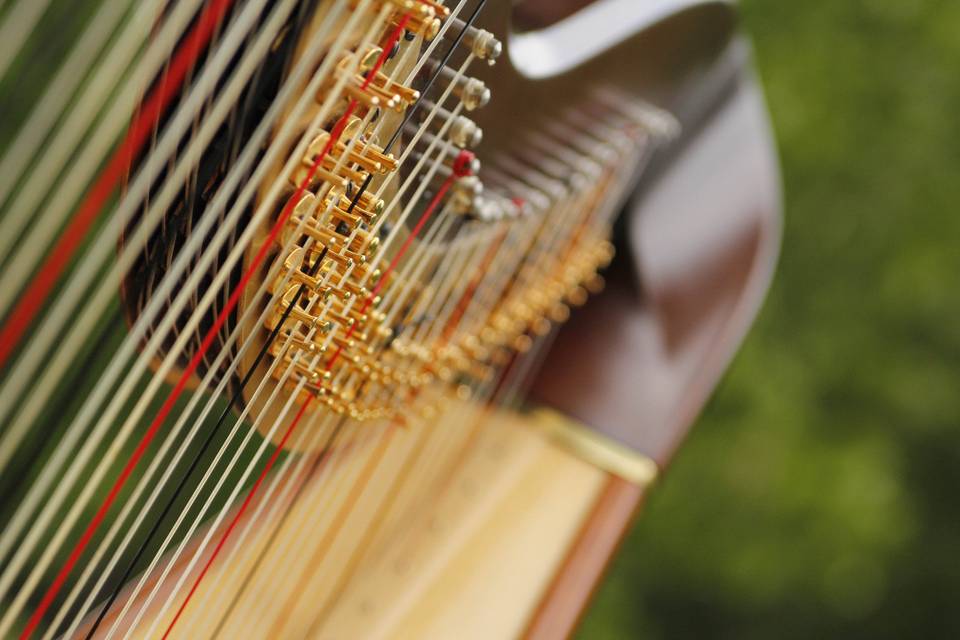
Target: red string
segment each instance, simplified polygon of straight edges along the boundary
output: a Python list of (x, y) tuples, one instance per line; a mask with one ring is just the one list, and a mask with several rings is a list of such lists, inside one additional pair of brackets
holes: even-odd
[[(306, 409), (315, 396), (311, 395), (302, 406), (285, 432), (273, 454), (263, 469), (238, 510), (227, 527), (207, 561), (198, 575), (163, 636), (163, 640), (166, 640), (219, 553), (246, 510), (262, 483), (273, 466), (280, 452), (301, 419)], [(448, 177), (432, 200), (394, 259), (383, 273), (380, 282), (395, 268), (399, 260), (408, 249), (414, 237), (416, 237), (456, 178), (463, 174), (455, 173)], [(366, 310), (379, 289), (379, 286), (367, 299), (361, 312)], [(347, 338), (351, 335), (355, 325), (347, 332)], [(339, 348), (331, 362), (341, 353)]]
[[(231, 5), (233, 0), (214, 0), (202, 13), (182, 46), (177, 50), (162, 83), (152, 91), (123, 141), (73, 217), (70, 223), (12, 313), (0, 331), (0, 367), (3, 366), (65, 268), (91, 225), (102, 211), (103, 205), (166, 108), (202, 49), (206, 46), (217, 24)], [(21, 634), (20, 639), (29, 638), (62, 586), (69, 572), (105, 515), (105, 509), (101, 509), (97, 513), (75, 549), (43, 598)], [(120, 486), (115, 486), (105, 501), (107, 508), (115, 499)], [(126, 468), (121, 476), (125, 480), (129, 473)]]
[(257, 491), (276, 461), (285, 444), (304, 414), (314, 397), (311, 395), (302, 405), (284, 434), (264, 468), (251, 488), (236, 514), (230, 522), (207, 561), (200, 572), (167, 628), (163, 636), (163, 640), (167, 639), (198, 587), (200, 583), (205, 576), (227, 540), (251, 502)]
[(0, 367), (3, 367), (77, 250), (93, 223), (104, 210), (104, 205), (135, 156), (140, 150), (196, 60), (199, 54), (207, 44), (217, 24), (232, 4), (234, 0), (213, 0), (205, 9), (188, 35), (182, 47), (177, 50), (161, 83), (152, 90), (126, 136), (73, 215), (70, 222), (21, 297), (0, 331)]
[[(247, 284), (256, 272), (290, 216), (296, 203), (314, 176), (324, 158), (339, 138), (358, 104), (356, 100), (352, 100), (334, 128), (324, 148), (311, 166), (306, 176), (290, 198), (222, 310), (206, 334), (200, 346), (148, 428), (105, 499), (71, 552), (67, 560), (37, 607), (20, 636), (20, 640), (25, 640), (31, 636), (105, 517), (107, 513), (186, 386), (187, 381), (195, 370), (238, 301)], [(410, 16), (406, 14), (399, 22), (373, 69), (378, 71), (393, 45), (399, 38)], [(372, 72), (362, 86), (366, 88), (373, 77)], [(292, 431), (295, 421), (288, 430)], [(262, 478), (269, 469), (265, 469)]]
[[(163, 640), (166, 640), (224, 545), (274, 464), (280, 452), (300, 421), (306, 409), (315, 397), (311, 395), (304, 403), (287, 429), (277, 447), (258, 477), (241, 506), (222, 535), (217, 544), (170, 623), (163, 636)], [(384, 46), (380, 55), (361, 86), (361, 89), (366, 89), (384, 63), (390, 51), (398, 40), (410, 18), (410, 14), (405, 14), (402, 18)], [(314, 170), (319, 165), (319, 161), (326, 155), (339, 138), (357, 104), (355, 98), (349, 105), (347, 110), (337, 123), (327, 143), (314, 166)], [(419, 227), (411, 231), (411, 238), (419, 231)], [(291, 203), (296, 201), (300, 195), (295, 195)], [(405, 250), (407, 242), (401, 252)]]
[[(381, 275), (373, 289), (364, 302), (360, 310), (361, 315), (367, 311), (382, 288), (386, 283), (388, 277), (398, 264), (400, 260), (409, 248), (412, 242), (432, 215), (443, 197), (456, 179), (470, 174), (469, 166), (475, 155), (470, 152), (462, 150), (458, 155), (453, 164), (454, 169), (441, 185), (398, 252)], [(341, 343), (325, 366), (326, 371), (330, 370), (341, 355), (343, 348), (343, 343)], [(356, 321), (348, 330), (344, 337), (346, 341), (354, 334), (357, 326)]]

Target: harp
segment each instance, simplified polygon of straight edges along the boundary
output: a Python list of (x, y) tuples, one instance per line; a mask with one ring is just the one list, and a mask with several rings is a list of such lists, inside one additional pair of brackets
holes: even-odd
[[(0, 316), (0, 480), (4, 494), (0, 555), (0, 635), (7, 637), (555, 637), (568, 636), (644, 494), (681, 441), (751, 323), (772, 275), (779, 239), (778, 180), (764, 107), (732, 3), (716, 0), (528, 2), (409, 0), (113, 0), (92, 4), (58, 66), (44, 75), (0, 157)], [(30, 43), (46, 38), (70, 12), (55, 3), (13, 0), (0, 16), (0, 33), (15, 33), (0, 69), (14, 80), (30, 72)]]

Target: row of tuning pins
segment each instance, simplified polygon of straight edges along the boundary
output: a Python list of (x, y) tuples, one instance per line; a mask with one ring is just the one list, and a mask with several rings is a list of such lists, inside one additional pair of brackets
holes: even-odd
[[(604, 172), (635, 164), (657, 146), (677, 135), (678, 125), (669, 113), (610, 90), (598, 90), (585, 105), (570, 109), (542, 125), (540, 130), (528, 133), (524, 144), (491, 160), (491, 165), (480, 172), (479, 162), (470, 175), (455, 180), (451, 189), (451, 200), (455, 211), (481, 221), (492, 222), (549, 210), (557, 202), (596, 183)], [(414, 124), (406, 125), (405, 134), (412, 137), (419, 133), (418, 142), (412, 154), (415, 161), (429, 147), (439, 148), (446, 158), (455, 158), (458, 150), (475, 148), (482, 140), (482, 130), (473, 120), (461, 114), (457, 115), (425, 99), (423, 103), (424, 112), (435, 114), (423, 132)], [(455, 91), (469, 112), (483, 105), (490, 97), (481, 81), (465, 77), (455, 78), (455, 72), (447, 66), (439, 73), (456, 82)], [(448, 178), (453, 170), (451, 161), (439, 167), (433, 180), (437, 186)], [(494, 189), (484, 189), (487, 183)]]
[[(559, 235), (546, 234), (548, 254), (522, 268), (526, 276), (515, 279), (517, 287), (491, 314), (479, 335), (483, 347), (493, 353), (506, 347), (522, 354), (533, 345), (534, 337), (545, 335), (553, 325), (566, 321), (570, 306), (578, 306), (603, 288), (603, 279), (598, 273), (613, 259), (613, 246), (608, 242), (610, 217), (615, 213), (615, 204), (640, 163), (659, 144), (677, 133), (675, 121), (665, 112), (607, 91), (598, 93), (588, 104), (564, 112), (526, 133), (519, 147), (489, 159), (481, 175), (488, 187), (478, 198), (473, 215), (480, 220), (494, 221), (517, 216), (538, 215), (544, 223), (556, 218), (557, 229), (568, 229)], [(559, 207), (566, 202), (574, 207)], [(541, 223), (533, 229), (545, 228)]]
[[(426, 97), (420, 100), (419, 118), (404, 125), (403, 134), (408, 139), (415, 142), (409, 155), (415, 164), (427, 155), (444, 158), (434, 172), (426, 193), (434, 193), (447, 181), (452, 179), (449, 189), (449, 201), (454, 211), (466, 215), (476, 211), (484, 188), (477, 174), (481, 168), (478, 158), (470, 152), (480, 144), (483, 138), (483, 131), (468, 114), (487, 105), (492, 94), (483, 81), (457, 71), (452, 67), (435, 60), (429, 60), (423, 67), (422, 74), (424, 78), (435, 78), (435, 85), (455, 97), (462, 108), (451, 110)], [(502, 43), (489, 31), (468, 25), (458, 18), (451, 18), (443, 36), (451, 46), (459, 38), (459, 46), (474, 58), (493, 66), (502, 51)], [(468, 157), (469, 167), (456, 166), (457, 161), (462, 162)]]

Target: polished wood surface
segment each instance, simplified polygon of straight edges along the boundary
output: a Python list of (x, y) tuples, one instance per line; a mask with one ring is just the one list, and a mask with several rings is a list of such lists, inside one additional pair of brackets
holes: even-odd
[(646, 489), (614, 476), (608, 476), (604, 487), (590, 515), (583, 525), (540, 604), (531, 617), (523, 635), (530, 640), (545, 640), (570, 636), (573, 631), (612, 557), (624, 536), (628, 524), (636, 513)]
[(727, 367), (759, 309), (772, 276), (780, 241), (779, 187), (773, 153), (759, 92), (748, 74), (737, 82), (728, 100), (642, 194), (627, 215), (618, 261), (608, 278), (609, 286), (597, 299), (574, 314), (569, 324), (562, 329), (532, 390), (537, 399), (666, 465)]
[[(779, 183), (761, 98), (750, 76), (743, 77), (720, 110), (633, 208), (607, 290), (590, 305), (577, 311), (561, 332), (532, 390), (537, 398), (574, 416), (599, 432), (646, 454), (665, 467), (680, 445), (752, 323), (768, 287), (779, 248), (780, 228)], [(612, 478), (527, 630), (528, 638), (563, 638), (572, 632), (618, 543), (640, 505), (644, 492), (621, 480)]]

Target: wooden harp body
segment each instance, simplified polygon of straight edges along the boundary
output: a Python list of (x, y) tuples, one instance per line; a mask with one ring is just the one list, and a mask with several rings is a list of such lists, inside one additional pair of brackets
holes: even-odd
[[(69, 561), (62, 581), (14, 603), (23, 612), (0, 625), (76, 637), (251, 637), (280, 638), (563, 637), (569, 635), (651, 482), (678, 447), (756, 315), (776, 262), (780, 229), (779, 178), (765, 111), (733, 3), (717, 0), (604, 1), (588, 4), (502, 1), (453, 3), (389, 0), (323, 0), (265, 9), (248, 26), (249, 39), (223, 67), (237, 74), (261, 30), (277, 29), (257, 74), (231, 94), (226, 79), (211, 94), (240, 105), (193, 157), (186, 137), (118, 235), (118, 261), (131, 250), (133, 268), (121, 279), (123, 311), (134, 333), (160, 290), (172, 319), (168, 337), (146, 331), (139, 341), (158, 375), (186, 398), (220, 396), (240, 444), (223, 444), (223, 458), (199, 458), (197, 501), (143, 517), (165, 522), (142, 556), (120, 555), (88, 598)], [(137, 194), (137, 178), (164, 149), (163, 134), (193, 97), (181, 89), (132, 163), (121, 202)], [(176, 307), (177, 288), (192, 282), (190, 269), (175, 273), (176, 258), (202, 226), (205, 247), (218, 257), (202, 264), (201, 290), (186, 306)], [(171, 199), (154, 232), (137, 240), (168, 177), (188, 158), (198, 167)], [(248, 18), (242, 2), (219, 17), (224, 35)], [(218, 223), (234, 230), (222, 243), (204, 216), (220, 204)], [(250, 165), (220, 203), (249, 147)], [(107, 503), (105, 522), (134, 531)], [(173, 8), (157, 18), (157, 35), (176, 16)], [(213, 44), (197, 71), (218, 63)], [(136, 113), (150, 113), (149, 92)], [(186, 471), (171, 461), (171, 478)], [(76, 556), (90, 562), (87, 545)]]

